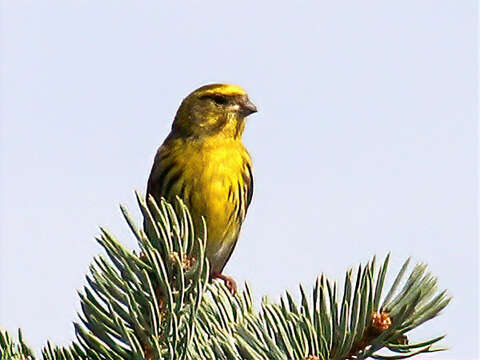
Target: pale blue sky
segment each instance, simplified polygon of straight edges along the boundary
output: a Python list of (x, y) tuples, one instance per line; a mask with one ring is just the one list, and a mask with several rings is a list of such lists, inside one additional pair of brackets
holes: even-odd
[(103, 224), (131, 247), (134, 242), (121, 217), (117, 203), (125, 203), (139, 220), (132, 190), (144, 188), (156, 148), (166, 136), (179, 103), (190, 91), (207, 82), (232, 82), (245, 87), (260, 111), (249, 119), (244, 140), (254, 159), (256, 182), (254, 198), (239, 244), (225, 271), (241, 282), (248, 280), (257, 296), (268, 294), (275, 299), (285, 288), (294, 289), (300, 281), (310, 288), (317, 274), (323, 272), (340, 281), (346, 268), (392, 250), (392, 271), (396, 271), (407, 256), (426, 262), (455, 299), (439, 318), (410, 335), (414, 341), (448, 332), (445, 344), (453, 349), (430, 358), (477, 359), (478, 311), (478, 251), (476, 227), (477, 6), (475, 0), (370, 1), (252, 2), (217, 2), (107, 1), (38, 1), (6, 0), (2, 2), (1, 117), (1, 180), (0, 327), (12, 330), (22, 326), (26, 338), (37, 350), (47, 340), (64, 345), (74, 337), (72, 323), (79, 308), (76, 292), (84, 283), (84, 276), (93, 255), (101, 251), (93, 239)]

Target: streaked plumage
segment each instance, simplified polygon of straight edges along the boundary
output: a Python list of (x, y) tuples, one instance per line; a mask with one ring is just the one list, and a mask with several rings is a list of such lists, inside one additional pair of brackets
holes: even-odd
[(245, 124), (245, 117), (257, 110), (249, 100), (244, 90), (234, 85), (214, 84), (201, 87), (184, 99), (177, 113), (170, 133), (157, 152), (147, 186), (147, 194), (152, 195), (157, 201), (162, 197), (173, 203), (177, 195), (182, 199), (191, 212), (197, 234), (203, 235), (201, 216), (205, 217), (207, 224), (207, 242), (206, 255), (210, 263), (212, 277), (223, 278), (230, 287), (235, 288), (234, 281), (220, 273), (231, 255), (236, 243), (253, 194), (253, 175), (250, 155), (243, 145), (241, 139)]

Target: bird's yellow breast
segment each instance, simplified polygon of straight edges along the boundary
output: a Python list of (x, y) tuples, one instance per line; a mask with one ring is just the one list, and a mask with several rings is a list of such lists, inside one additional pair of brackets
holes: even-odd
[[(241, 224), (246, 214), (247, 207), (251, 197), (251, 160), (249, 155), (240, 140), (232, 139), (212, 139), (198, 141), (186, 139), (178, 139), (165, 143), (159, 151), (160, 170), (171, 168), (170, 172), (179, 171), (181, 176), (169, 186), (160, 188), (163, 197), (173, 200), (176, 195), (180, 196), (191, 212), (197, 232), (202, 233), (201, 216), (205, 217), (207, 225), (207, 255), (213, 267), (223, 267), (222, 261), (226, 261), (239, 235)], [(165, 179), (164, 183), (169, 183), (169, 174), (161, 174)]]
[(245, 170), (246, 162), (250, 162), (250, 158), (242, 144), (238, 141), (229, 140), (225, 142), (217, 142), (192, 145), (183, 159), (186, 178), (191, 179), (191, 184), (186, 184), (186, 188), (190, 188), (190, 196), (185, 196), (193, 209), (201, 215), (206, 216), (210, 238), (220, 240), (222, 229), (228, 225), (228, 219), (239, 201), (238, 196), (238, 187), (243, 181), (242, 175)]

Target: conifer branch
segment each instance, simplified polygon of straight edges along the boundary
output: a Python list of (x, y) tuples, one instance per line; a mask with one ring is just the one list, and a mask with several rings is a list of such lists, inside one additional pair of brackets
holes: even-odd
[(9, 334), (5, 330), (0, 329), (0, 359), (15, 360), (27, 360), (34, 359), (34, 354), (32, 350), (23, 340), (23, 336), (21, 330), (18, 330), (18, 340), (16, 343)]
[[(156, 204), (152, 198), (146, 202), (137, 192), (137, 200), (144, 219), (144, 229), (139, 229), (125, 209), (121, 207), (123, 215), (138, 243), (138, 252), (128, 250), (106, 230), (102, 229), (97, 240), (108, 256), (95, 257), (86, 278), (88, 283), (79, 294), (81, 306), (78, 322), (74, 323), (77, 339), (69, 347), (57, 347), (48, 343), (41, 352), (44, 360), (80, 360), (226, 359), (231, 360), (250, 359), (307, 360), (388, 359), (403, 359), (421, 353), (439, 351), (434, 346), (443, 336), (416, 343), (409, 343), (406, 334), (440, 313), (450, 300), (446, 292), (437, 290), (437, 279), (427, 272), (424, 264), (417, 264), (406, 278), (410, 259), (404, 265), (388, 290), (385, 283), (390, 254), (377, 270), (375, 258), (355, 271), (347, 271), (341, 292), (337, 284), (320, 275), (309, 294), (301, 285), (298, 301), (287, 291), (277, 304), (264, 298), (259, 310), (254, 305), (249, 287), (233, 296), (222, 283), (209, 284), (209, 266), (205, 254), (206, 240), (195, 236), (189, 211), (180, 200), (173, 206), (165, 201)], [(33, 352), (24, 342), (20, 330), (17, 343), (5, 331), (0, 331), (0, 356), (2, 360), (35, 359)]]

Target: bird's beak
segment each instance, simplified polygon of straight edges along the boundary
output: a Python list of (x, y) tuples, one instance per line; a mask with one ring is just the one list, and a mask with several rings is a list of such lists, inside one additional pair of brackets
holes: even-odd
[(245, 102), (241, 105), (241, 111), (244, 116), (247, 116), (253, 113), (257, 112), (257, 107), (247, 98)]

